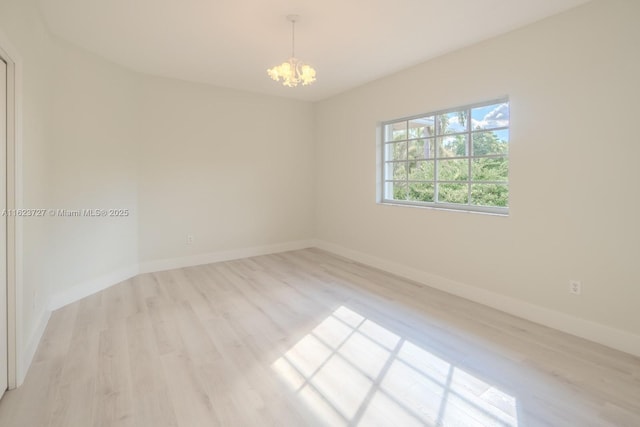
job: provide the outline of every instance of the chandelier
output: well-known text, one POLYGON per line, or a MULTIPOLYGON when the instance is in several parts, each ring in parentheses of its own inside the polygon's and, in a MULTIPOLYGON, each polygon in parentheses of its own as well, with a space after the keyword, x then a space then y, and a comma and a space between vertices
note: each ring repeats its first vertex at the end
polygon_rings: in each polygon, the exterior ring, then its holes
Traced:
POLYGON ((304 86, 308 85, 316 81, 316 71, 309 65, 304 63, 295 57, 295 24, 299 17, 298 15, 288 15, 287 18, 292 24, 292 53, 290 58, 286 61, 279 65, 267 70, 268 75, 274 80, 278 81, 282 80, 282 85, 290 87, 294 87, 301 83, 304 86))

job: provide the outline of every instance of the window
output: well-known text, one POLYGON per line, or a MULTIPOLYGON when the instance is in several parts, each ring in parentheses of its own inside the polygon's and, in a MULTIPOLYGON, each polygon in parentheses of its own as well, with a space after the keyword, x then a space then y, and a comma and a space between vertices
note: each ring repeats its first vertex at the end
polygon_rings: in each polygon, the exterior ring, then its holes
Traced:
POLYGON ((503 99, 382 123, 382 203, 388 203, 437 207, 469 211, 508 213, 508 199, 509 103, 507 99, 503 99))

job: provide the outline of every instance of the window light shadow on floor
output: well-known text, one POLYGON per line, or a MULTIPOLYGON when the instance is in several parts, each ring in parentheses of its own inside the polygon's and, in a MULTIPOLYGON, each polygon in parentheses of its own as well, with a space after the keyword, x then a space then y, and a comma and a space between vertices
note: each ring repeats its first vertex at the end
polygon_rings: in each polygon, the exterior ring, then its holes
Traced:
POLYGON ((514 397, 483 381, 348 308, 341 306, 272 364, 272 368, 318 418, 332 426, 347 425, 458 426, 517 426, 517 403, 514 397))

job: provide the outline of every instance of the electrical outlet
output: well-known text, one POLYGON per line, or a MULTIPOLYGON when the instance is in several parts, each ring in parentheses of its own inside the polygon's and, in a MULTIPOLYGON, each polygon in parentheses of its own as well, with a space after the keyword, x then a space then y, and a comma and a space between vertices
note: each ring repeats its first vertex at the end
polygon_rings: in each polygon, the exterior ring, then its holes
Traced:
POLYGON ((193 244, 194 240, 194 236, 192 234, 188 234, 186 240, 188 245, 193 244))
POLYGON ((580 295, 582 290, 581 286, 581 282, 578 280, 570 280, 569 283, 569 292, 572 294, 576 295, 580 295))

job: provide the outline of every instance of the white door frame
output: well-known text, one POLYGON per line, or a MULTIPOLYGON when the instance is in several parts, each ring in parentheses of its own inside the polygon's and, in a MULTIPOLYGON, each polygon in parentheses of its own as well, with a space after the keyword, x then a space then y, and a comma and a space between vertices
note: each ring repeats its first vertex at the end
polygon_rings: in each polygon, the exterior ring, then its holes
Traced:
MULTIPOLYGON (((22 129, 21 124, 21 108, 22 94, 21 90, 22 62, 17 52, 0 29, 0 56, 7 64, 7 154, 6 158, 7 184, 7 210, 14 209, 21 205, 21 154, 22 129)), ((7 215, 7 287, 8 367, 8 389, 16 388, 22 379, 18 378, 18 369, 21 362, 19 355, 19 345, 22 341, 21 324, 22 279, 21 274, 22 269, 21 244, 21 218, 7 215)))

